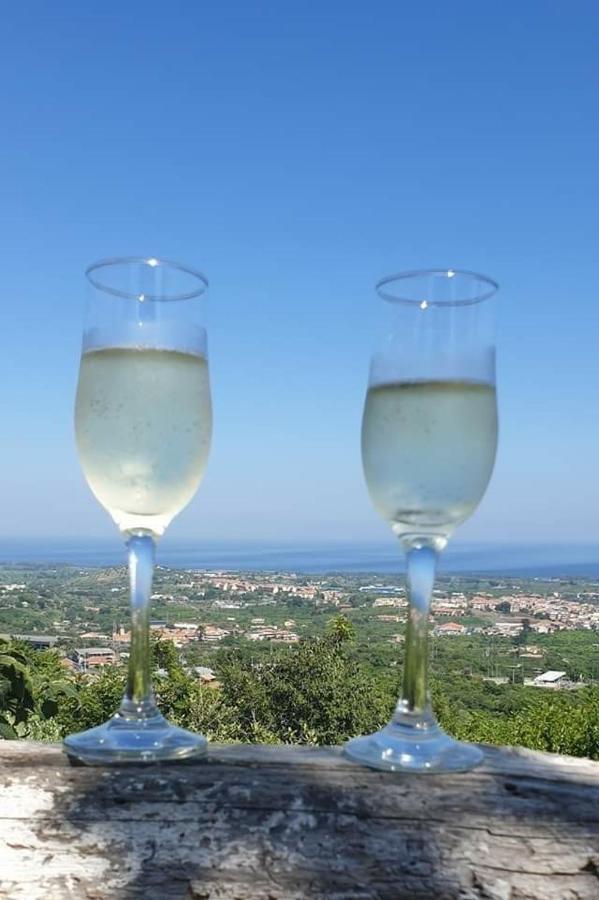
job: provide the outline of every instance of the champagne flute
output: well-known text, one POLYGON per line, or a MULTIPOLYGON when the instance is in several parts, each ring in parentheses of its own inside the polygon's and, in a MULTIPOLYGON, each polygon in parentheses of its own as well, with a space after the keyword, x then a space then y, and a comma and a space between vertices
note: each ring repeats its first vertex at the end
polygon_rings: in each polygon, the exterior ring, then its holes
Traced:
POLYGON ((75 425, 78 454, 89 487, 120 529, 128 548, 132 619, 127 687, 120 708, 108 722, 64 739, 67 754, 86 763, 135 762, 185 758, 205 753, 206 739, 169 724, 156 708, 151 683, 149 628, 149 611, 156 542, 174 517, 191 501, 202 479, 210 450, 212 422, 206 331, 203 325, 203 303, 199 301, 209 285, 201 273, 162 258, 129 257, 100 260, 85 271, 92 288, 84 334, 75 412, 75 425))
POLYGON ((464 771, 481 762, 482 752, 475 746, 456 742, 441 729, 432 711, 428 686, 428 618, 438 556, 456 527, 473 513, 485 492, 493 470, 497 443, 497 416, 495 382, 494 297, 499 286, 484 275, 453 269, 406 272, 384 278, 375 286, 389 317, 384 338, 373 355, 362 423, 362 457, 366 484, 375 509, 391 526, 407 555, 407 582, 409 598, 402 694, 390 723, 375 734, 351 739, 344 748, 347 756, 375 768, 397 771, 464 771))

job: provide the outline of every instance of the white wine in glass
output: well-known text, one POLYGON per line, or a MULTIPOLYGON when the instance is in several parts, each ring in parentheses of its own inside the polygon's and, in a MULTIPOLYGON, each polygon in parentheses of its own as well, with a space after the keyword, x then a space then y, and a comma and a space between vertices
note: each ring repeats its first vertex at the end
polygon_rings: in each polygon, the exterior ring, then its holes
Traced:
POLYGON ((169 261, 151 257, 102 260, 89 268, 86 273, 93 289, 84 336, 76 402, 75 425, 78 453, 87 482, 99 502, 109 512, 128 544, 131 588, 132 620, 128 683, 120 708, 106 724, 65 738, 67 754, 87 763, 175 759, 204 754, 206 739, 169 724, 157 710, 151 688, 149 614, 155 544, 173 518, 191 501, 202 479, 209 454, 212 429, 212 414, 206 339, 201 298, 208 286, 203 274, 169 261))
POLYGON ((493 384, 467 380, 423 381, 375 384, 368 389, 365 405, 362 438, 363 464, 366 482, 374 506, 383 518, 401 527, 401 523, 424 524, 429 528, 438 525, 445 529, 450 523, 457 524, 467 518, 477 506, 487 486, 495 457, 497 438, 496 392, 493 384))
POLYGON ((127 347, 88 350, 82 356, 76 406, 76 430, 79 458, 89 484, 97 499, 110 513, 120 529, 143 528, 159 534, 193 497, 201 481, 209 455, 212 420, 208 365, 205 356, 168 349, 127 347))
POLYGON ((469 769, 483 759, 479 748, 457 742, 442 731, 432 712, 428 688, 427 624, 438 555, 457 526, 471 515, 482 499, 493 470, 497 444, 497 416, 492 299, 498 287, 491 279, 470 272, 448 269, 402 273, 379 281, 377 291, 388 304, 389 321, 382 341, 372 360, 362 425, 362 452, 364 475, 373 506, 390 525, 407 553, 409 605, 402 694, 391 722, 377 734, 352 739, 344 748, 347 755, 372 767, 391 770, 444 771, 469 769))

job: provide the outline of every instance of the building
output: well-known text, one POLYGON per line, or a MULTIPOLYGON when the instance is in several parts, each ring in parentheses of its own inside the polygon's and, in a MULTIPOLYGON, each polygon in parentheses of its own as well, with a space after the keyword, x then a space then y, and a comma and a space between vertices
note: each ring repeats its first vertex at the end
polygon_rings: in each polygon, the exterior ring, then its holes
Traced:
POLYGON ((434 634, 440 636, 458 636, 466 634, 467 630, 465 626, 458 623, 451 622, 435 627, 434 634))
POLYGON ((67 657, 62 657, 60 663, 67 671, 71 672, 75 672, 79 671, 78 665, 71 659, 67 657))
POLYGON ((407 602, 399 598, 379 597, 374 599, 373 604, 373 608, 388 607, 398 607, 405 604, 407 602))
POLYGON ((232 632, 215 625, 207 624, 203 628, 201 639, 208 642, 219 641, 227 637, 232 632))
POLYGON ((281 628, 275 625, 270 626, 266 625, 253 625, 251 630, 245 633, 245 639, 252 641, 265 641, 263 640, 275 641, 290 644, 299 642, 300 638, 298 634, 287 629, 281 628))
POLYGON ((458 617, 466 615, 466 607, 460 603, 459 605, 448 602, 433 601, 432 606, 432 613, 436 616, 445 616, 458 617))
POLYGON ((55 636, 39 634, 0 634, 0 639, 8 641, 12 639, 15 640, 22 641, 29 644, 36 650, 45 650, 53 648, 56 644, 59 638, 55 636))
POLYGON ((127 631, 123 625, 119 625, 118 629, 114 630, 112 636, 112 641, 118 643, 129 644, 131 640, 131 635, 130 631, 127 631))
POLYGON ((245 636, 247 640, 254 641, 272 640, 278 638, 278 630, 276 626, 269 626, 263 625, 261 626, 252 626, 252 630, 250 632, 246 632, 245 636))
POLYGON ((530 630, 538 634, 550 634, 560 629, 557 624, 553 622, 546 620, 542 620, 538 621, 531 621, 530 626, 530 630))
POLYGON ((213 683, 216 679, 214 672, 211 668, 203 666, 194 666, 193 669, 194 674, 196 675, 203 684, 213 683))
POLYGON ((543 657, 543 652, 542 648, 536 645, 529 645, 519 648, 519 656, 525 658, 535 659, 539 659, 543 657))
POLYGON ((288 644, 294 644, 299 642, 300 638, 299 634, 291 631, 280 629, 278 633, 278 636, 273 639, 277 641, 288 644))
POLYGON ((109 665, 114 665, 116 662, 116 656, 115 651, 107 647, 93 647, 89 648, 81 648, 74 651, 72 657, 80 672, 85 672, 109 665))
POLYGON ((503 621, 501 622, 496 622, 494 625, 491 633, 494 633, 501 636, 511 637, 520 634, 523 628, 523 625, 521 621, 503 621))
POLYGON ((554 688, 562 687, 565 686, 566 678, 566 672, 550 670, 534 678, 533 683, 536 686, 554 688))

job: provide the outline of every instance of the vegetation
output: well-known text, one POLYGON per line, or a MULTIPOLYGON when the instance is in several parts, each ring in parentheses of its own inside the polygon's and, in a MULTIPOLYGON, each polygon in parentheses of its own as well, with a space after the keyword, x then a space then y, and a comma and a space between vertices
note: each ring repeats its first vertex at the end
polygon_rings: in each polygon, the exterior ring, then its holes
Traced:
MULTIPOLYGON (((232 590, 219 586, 220 576, 157 568, 151 614, 163 622, 193 622, 204 637, 210 625, 225 629, 227 638, 189 642, 180 653, 171 641, 157 640, 153 647, 157 704, 170 720, 219 741, 338 744, 355 734, 371 731, 387 721, 397 698, 403 661, 404 597, 402 576, 332 575, 325 578, 283 574, 234 576, 243 585, 232 590), (302 640, 285 646, 270 640, 255 640, 259 623, 296 633, 302 640), (196 665, 212 668, 217 683, 205 684, 193 673, 196 665), (342 616, 325 598, 326 591, 336 593, 342 616)), ((430 637, 433 704, 445 729, 461 738, 599 758, 599 637, 592 627, 574 627, 548 634, 533 633, 532 627, 551 613, 551 603, 599 605, 599 584, 578 579, 552 580, 441 576, 435 593, 444 599, 485 594, 490 608, 468 607, 459 620, 470 633, 455 637, 430 637), (550 669, 565 671, 573 690, 542 690, 528 685, 535 674, 550 669), (489 624, 518 618, 524 628, 514 637, 489 632, 489 624), (547 600, 547 612, 518 602, 519 598, 540 597, 547 600)), ((66 670, 64 656, 76 648, 110 643, 115 625, 129 620, 126 574, 123 568, 90 569, 4 566, 0 588, 0 629, 12 634, 47 633, 59 637, 55 650, 37 651, 25 642, 0 638, 0 739, 53 740, 104 721, 117 709, 126 680, 123 667, 113 667, 86 676, 66 670)), ((450 619, 439 613, 434 621, 437 626, 450 619)))
MULTIPOLYGON (((340 744, 352 735, 373 730, 388 720, 398 692, 399 668, 377 674, 377 653, 367 655, 357 640, 354 626, 345 616, 330 620, 321 635, 256 656, 249 648, 222 648, 215 656, 216 686, 203 684, 184 667, 172 643, 159 640, 153 647, 158 705, 171 721, 220 741, 320 744, 340 744)), ((518 684, 494 684, 475 671, 476 647, 468 640, 449 639, 443 651, 445 674, 440 676, 438 656, 432 688, 434 707, 444 728, 460 739, 510 745, 599 759, 599 687, 592 686, 570 691, 545 691, 518 684)), ((105 721, 118 706, 124 688, 125 674, 123 668, 110 667, 93 676, 74 675, 65 670, 58 651, 34 651, 21 643, 0 641, 0 736, 6 739, 21 737, 54 740, 105 721)), ((575 658, 581 639, 577 633, 559 634, 557 655, 565 649, 575 658)))
POLYGON ((0 645, 0 737, 7 739, 15 738, 25 731, 25 724, 34 707, 33 684, 26 658, 19 648, 3 641, 0 645))

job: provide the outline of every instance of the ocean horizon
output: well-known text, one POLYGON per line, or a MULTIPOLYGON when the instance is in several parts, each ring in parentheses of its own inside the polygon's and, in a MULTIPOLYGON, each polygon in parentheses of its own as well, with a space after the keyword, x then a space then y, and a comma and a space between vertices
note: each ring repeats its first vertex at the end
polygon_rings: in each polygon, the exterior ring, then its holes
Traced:
MULTIPOLYGON (((331 573, 372 573, 389 574, 405 572, 405 562, 399 547, 391 540, 389 544, 366 542, 316 542, 312 544, 296 544, 258 540, 254 541, 224 541, 165 543, 160 545, 157 556, 158 565, 171 568, 207 570, 291 572, 320 574, 331 573)), ((562 577, 599 578, 599 545, 547 544, 456 543, 449 545, 441 559, 440 573, 483 574, 499 573, 516 577, 562 577)), ((90 567, 105 567, 125 564, 125 551, 118 541, 84 539, 0 538, 0 565, 60 565, 90 567)))

